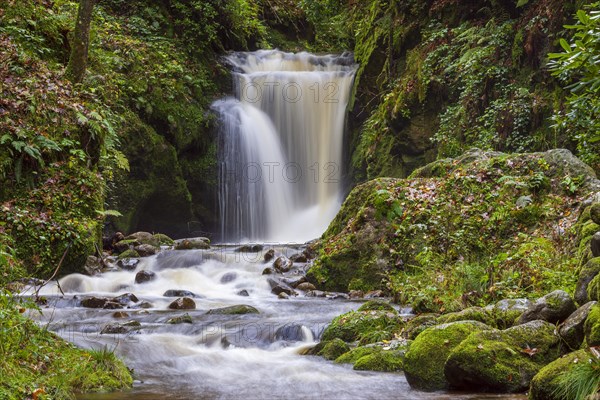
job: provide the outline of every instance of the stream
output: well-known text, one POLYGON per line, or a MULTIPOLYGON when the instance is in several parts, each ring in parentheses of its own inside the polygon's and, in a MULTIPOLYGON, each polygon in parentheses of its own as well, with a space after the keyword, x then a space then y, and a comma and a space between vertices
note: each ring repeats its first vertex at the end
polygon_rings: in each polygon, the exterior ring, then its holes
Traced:
MULTIPOLYGON (((61 278, 59 285, 47 286, 41 292, 49 301, 40 314, 32 315, 39 323, 81 347, 113 350, 133 369, 136 380, 133 390, 119 393, 80 395, 79 399, 111 400, 122 399, 261 399, 287 398, 324 399, 524 399, 524 396, 447 393, 427 393, 411 390, 402 373, 385 373, 354 371, 350 365, 340 365, 315 356, 303 356, 298 353, 317 342, 320 334, 335 316, 359 307, 363 302, 344 299, 306 297, 303 293, 289 299, 281 299, 272 294, 267 275, 261 273, 270 263, 264 263, 264 253, 271 245, 256 253, 239 253, 235 246, 213 246, 210 250, 164 251, 155 256, 142 259, 134 270, 117 270, 93 277, 76 274, 61 278), (121 310, 84 308, 81 301, 90 297, 113 297, 132 292, 138 299, 121 310), (194 293, 195 310, 172 310, 167 306, 177 298, 162 296, 168 290, 186 290, 194 293), (208 310, 241 304, 250 305, 259 310, 259 314, 233 315, 207 314, 208 310), (106 325, 138 321, 140 325, 120 334, 101 333, 106 325), (136 274, 142 270, 155 272, 155 279, 144 283, 135 283, 136 274), (166 323, 171 318, 186 314, 192 318, 192 323, 174 324, 166 323), (126 312, 126 318, 117 318, 115 312, 126 312), (245 289, 248 296, 239 295, 245 289)), ((277 254, 293 255, 302 250, 300 246, 276 247, 277 254)), ((293 279, 303 272, 305 265, 296 263, 285 278, 293 279)))

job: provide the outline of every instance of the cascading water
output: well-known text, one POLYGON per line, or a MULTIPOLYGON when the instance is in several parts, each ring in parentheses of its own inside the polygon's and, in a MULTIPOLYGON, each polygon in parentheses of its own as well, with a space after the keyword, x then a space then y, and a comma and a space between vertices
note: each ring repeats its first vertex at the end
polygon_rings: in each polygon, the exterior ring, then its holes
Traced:
POLYGON ((222 241, 257 241, 302 242, 319 237, 340 208, 342 197, 343 141, 346 111, 351 94, 356 67, 351 54, 318 56, 307 53, 294 54, 277 51, 259 51, 251 53, 235 53, 227 58, 233 66, 236 97, 215 102, 214 107, 220 114, 222 124, 220 146, 219 197, 222 241))

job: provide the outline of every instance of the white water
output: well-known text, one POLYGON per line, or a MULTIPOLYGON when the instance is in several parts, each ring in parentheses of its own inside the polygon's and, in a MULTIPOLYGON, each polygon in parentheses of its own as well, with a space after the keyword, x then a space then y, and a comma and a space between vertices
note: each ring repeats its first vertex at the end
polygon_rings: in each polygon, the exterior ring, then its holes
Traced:
POLYGON ((343 188, 343 153, 345 118, 356 67, 350 55, 332 56, 317 56, 306 53, 293 54, 276 51, 258 51, 251 53, 235 53, 227 58, 234 68, 235 98, 218 101, 213 105, 221 117, 219 195, 221 240, 233 242, 241 240, 261 242, 270 241, 302 243, 320 236, 340 208, 343 188))

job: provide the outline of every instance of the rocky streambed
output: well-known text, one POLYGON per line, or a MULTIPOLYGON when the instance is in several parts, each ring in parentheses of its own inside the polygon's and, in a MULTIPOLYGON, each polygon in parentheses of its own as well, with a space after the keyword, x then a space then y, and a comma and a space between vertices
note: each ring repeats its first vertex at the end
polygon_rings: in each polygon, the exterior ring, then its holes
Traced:
MULTIPOLYGON (((346 295, 319 292, 302 282, 305 266, 302 246, 261 246, 255 247, 221 246, 192 250, 166 250, 134 261, 125 259, 94 276, 76 274, 63 277, 58 284, 45 286, 39 293, 46 301, 41 314, 32 314, 39 322, 66 339, 82 347, 114 350, 133 370, 136 380, 133 390, 123 393, 81 395, 82 399, 131 399, 304 398, 368 399, 394 398, 401 399, 510 399, 523 397, 438 392, 428 393, 411 389, 402 372, 388 373, 353 369, 352 364, 336 363, 319 356, 303 355, 311 352, 328 325, 338 315, 358 309, 365 300, 352 300, 346 295), (285 271, 274 265, 281 256, 285 271)), ((405 311, 393 305, 394 313, 400 318, 409 318, 405 311)))

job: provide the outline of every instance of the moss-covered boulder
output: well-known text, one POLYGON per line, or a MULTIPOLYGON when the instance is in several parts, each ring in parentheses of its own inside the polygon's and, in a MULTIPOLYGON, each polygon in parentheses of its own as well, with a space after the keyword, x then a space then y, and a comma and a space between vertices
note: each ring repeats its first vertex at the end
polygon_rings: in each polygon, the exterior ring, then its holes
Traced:
POLYGON ((479 390, 510 393, 523 391, 528 388, 531 380, 540 369, 560 356, 560 341, 558 336, 555 332, 555 326, 547 322, 538 320, 504 330, 489 330, 472 334, 450 352, 444 367, 444 374, 451 387, 469 390, 479 390))
POLYGON ((580 350, 568 354, 563 357, 556 360, 542 368, 534 377, 531 382, 529 393, 529 400, 574 400, 574 398, 565 398, 561 392, 561 390, 564 384, 563 377, 574 369, 583 364, 593 361, 594 357, 588 350, 580 350))
MULTIPOLYGON (((588 288, 593 279, 600 274, 600 257, 596 257, 588 261, 580 271, 578 280, 575 292, 575 300, 581 305, 586 303, 590 300, 588 292, 588 288)), ((591 293, 594 294, 598 293, 591 293)))
POLYGON ((492 306, 485 307, 491 314, 495 321, 494 326, 500 329, 506 329, 513 326, 525 311, 526 311, 532 306, 533 302, 528 299, 506 299, 498 302, 492 306))
POLYGON ((596 346, 600 346, 600 305, 596 303, 591 309, 585 322, 584 327, 585 338, 587 346, 591 347, 596 346))
POLYGON ((344 363, 353 364, 359 359, 366 356, 373 354, 382 350, 380 346, 374 346, 362 346, 356 347, 347 352, 340 356, 334 361, 337 363, 344 363))
POLYGON ((440 324, 453 322, 460 321, 478 321, 490 326, 495 327, 495 320, 491 311, 480 307, 471 307, 461 311, 447 314, 440 316, 437 321, 439 325, 440 324))
POLYGON ((332 322, 325 330, 322 335, 322 340, 330 340, 338 338, 346 342, 351 342, 359 340, 375 332, 385 331, 390 332, 399 331, 404 323, 395 310, 393 311, 353 311, 336 317, 332 322))
POLYGON ((375 352, 369 355, 364 356, 358 359, 354 364, 354 370, 360 370, 387 372, 401 371, 403 367, 403 360, 405 356, 405 351, 399 350, 380 350, 382 351, 375 352))
POLYGON ((247 305, 236 305, 232 306, 215 309, 208 310, 206 314, 215 315, 232 315, 255 314, 261 313, 255 307, 247 305))
POLYGON ((559 334, 561 338, 567 346, 570 349, 574 351, 580 347, 585 338, 584 325, 593 307, 597 304, 596 301, 591 301, 582 306, 564 321, 559 328, 559 334))
POLYGON ((422 314, 415 317, 409 320, 406 324, 402 331, 402 337, 406 339, 413 340, 422 332, 427 329, 438 324, 437 320, 440 315, 431 313, 429 314, 422 314))
POLYGON ((521 324, 537 320, 543 320, 552 323, 556 323, 561 322, 568 318, 577 308, 573 300, 569 294, 562 290, 556 290, 540 298, 525 311, 518 320, 518 323, 521 324))
POLYGON ((448 383, 444 374, 444 368, 447 359, 452 350, 472 333, 493 329, 479 321, 459 321, 430 327, 424 331, 415 339, 406 355, 404 362, 404 370, 407 380, 411 387, 422 390, 433 391, 448 388, 448 383))
POLYGON ((334 360, 346 353, 350 351, 350 347, 341 339, 335 338, 335 339, 325 342, 319 348, 318 352, 316 354, 325 358, 329 360, 334 360))
POLYGON ((381 178, 359 185, 351 192, 338 214, 317 244, 318 255, 306 276, 317 288, 334 291, 381 289, 401 302, 412 306, 416 312, 456 311, 469 305, 478 305, 477 298, 488 297, 492 300, 500 293, 507 297, 521 296, 526 291, 533 291, 536 297, 560 288, 571 289, 575 250, 579 244, 576 240, 558 242, 554 240, 555 220, 564 218, 567 230, 575 225, 582 197, 594 191, 600 184, 591 170, 565 150, 526 154, 504 154, 479 150, 436 163, 433 174, 422 170, 405 179, 381 178), (563 177, 575 171, 583 174, 577 196, 571 196, 564 191, 563 177), (491 286, 486 293, 476 290, 484 278, 491 286), (507 270, 520 278, 507 286, 507 270), (470 288, 475 301, 465 294, 465 287, 470 288))
POLYGON ((600 274, 598 274, 591 280, 587 288, 587 298, 591 301, 596 301, 600 300, 600 274))

